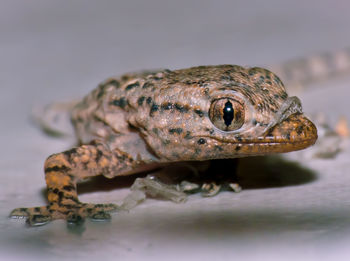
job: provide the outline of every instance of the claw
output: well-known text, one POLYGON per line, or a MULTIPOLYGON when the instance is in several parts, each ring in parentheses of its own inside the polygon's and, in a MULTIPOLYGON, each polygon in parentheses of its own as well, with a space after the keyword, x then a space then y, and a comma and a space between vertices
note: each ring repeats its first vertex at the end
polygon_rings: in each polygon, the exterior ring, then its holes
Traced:
POLYGON ((205 197, 210 197, 214 196, 218 194, 221 188, 221 185, 219 185, 214 182, 209 182, 211 183, 203 183, 202 188, 202 196, 205 197))
POLYGON ((229 183, 228 185, 232 190, 234 192, 238 193, 242 191, 242 187, 237 183, 229 183))

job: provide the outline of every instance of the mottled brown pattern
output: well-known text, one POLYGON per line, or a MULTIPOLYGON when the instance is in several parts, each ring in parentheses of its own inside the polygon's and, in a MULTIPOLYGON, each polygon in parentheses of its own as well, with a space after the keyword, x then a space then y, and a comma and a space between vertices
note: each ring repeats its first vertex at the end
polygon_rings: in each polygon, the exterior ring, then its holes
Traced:
POLYGON ((109 79, 100 85, 80 102, 71 112, 71 119, 81 146, 68 151, 50 156, 45 163, 45 169, 49 206, 39 208, 23 208, 14 210, 11 215, 17 217, 26 216, 31 224, 41 224, 54 219, 64 218, 76 222, 85 217, 91 217, 101 219, 110 217, 106 211, 114 210, 115 204, 86 204, 79 202, 76 190, 77 182, 96 175, 111 177, 129 174, 156 164, 162 164, 180 161, 203 161, 213 159, 235 158, 256 155, 286 152, 305 148, 313 144, 317 137, 316 127, 302 114, 297 98, 289 97, 280 79, 271 72, 261 68, 245 68, 234 65, 222 65, 218 66, 203 66, 180 70, 139 73, 109 79), (212 104, 215 108, 214 112, 209 113, 212 104), (227 101, 232 102, 227 110, 227 101))

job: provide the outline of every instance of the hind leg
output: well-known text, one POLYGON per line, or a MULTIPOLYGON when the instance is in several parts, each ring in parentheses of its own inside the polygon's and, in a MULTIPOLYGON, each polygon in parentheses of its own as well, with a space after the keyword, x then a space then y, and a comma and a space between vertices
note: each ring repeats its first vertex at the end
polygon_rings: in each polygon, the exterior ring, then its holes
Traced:
POLYGON ((105 145, 99 142, 95 142, 89 145, 85 145, 60 153, 51 155, 45 162, 45 178, 47 186, 49 204, 47 206, 28 208, 17 208, 11 212, 10 217, 15 218, 26 218, 29 225, 42 225, 52 220, 59 219, 65 219, 69 222, 78 222, 87 217, 99 220, 110 218, 109 211, 115 210, 117 206, 113 204, 95 204, 83 203, 79 201, 77 193, 77 183, 87 178, 99 175, 114 176, 118 173, 133 169, 136 163, 128 154, 118 150, 111 150, 105 145))

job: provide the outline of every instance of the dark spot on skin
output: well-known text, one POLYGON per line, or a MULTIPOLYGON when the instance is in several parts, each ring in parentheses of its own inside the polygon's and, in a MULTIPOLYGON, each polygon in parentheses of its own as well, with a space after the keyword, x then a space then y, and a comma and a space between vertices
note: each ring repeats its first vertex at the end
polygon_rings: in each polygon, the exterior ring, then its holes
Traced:
POLYGON ((303 126, 298 126, 296 129, 296 131, 298 135, 302 134, 303 130, 303 126))
POLYGON ((53 166, 55 167, 50 167, 45 169, 45 173, 51 172, 55 171, 53 172, 66 172, 72 170, 69 167, 65 166, 53 166))
POLYGON ((72 191, 76 189, 72 186, 64 186, 63 189, 64 190, 68 191, 72 191))
POLYGON ((251 69, 250 71, 249 69, 249 76, 252 76, 256 74, 255 70, 251 69))
POLYGON ((159 107, 159 105, 158 105, 154 103, 153 103, 151 107, 150 114, 151 115, 153 114, 151 113, 158 111, 159 107))
POLYGON ((288 96, 288 94, 284 92, 281 96, 282 99, 286 99, 288 96))
POLYGON ((153 134, 154 132, 157 136, 159 134, 159 130, 156 128, 152 128, 153 134))
POLYGON ((197 155, 201 153, 201 149, 199 148, 195 148, 195 155, 197 155))
POLYGON ((195 109, 194 112, 201 117, 205 116, 204 115, 203 111, 199 110, 200 109, 195 109))
POLYGON ((151 87, 155 86, 153 84, 149 82, 145 82, 142 87, 143 89, 151 87))
POLYGON ((62 199, 64 195, 65 194, 61 191, 60 190, 58 194, 57 194, 59 198, 59 201, 62 201, 62 199))
POLYGON ((290 123, 290 120, 292 119, 288 118, 283 121, 286 123, 290 123))
POLYGON ((121 79, 122 81, 126 81, 131 77, 128 75, 123 75, 121 79))
POLYGON ((257 123, 256 119, 253 119, 252 122, 253 125, 257 125, 257 123))
POLYGON ((206 128, 206 132, 207 131, 211 134, 215 133, 214 132, 214 129, 212 129, 206 128))
POLYGON ((99 162, 103 155, 102 151, 101 150, 97 150, 96 155, 95 161, 98 162, 99 162))
POLYGON ((265 77, 264 76, 260 76, 257 80, 256 84, 260 85, 261 84, 265 81, 265 77))
POLYGON ((210 84, 208 83, 204 80, 202 81, 197 82, 201 85, 198 86, 201 88, 205 88, 210 84))
POLYGON ((116 80, 114 79, 110 81, 109 80, 108 84, 114 86, 115 88, 119 88, 120 87, 120 83, 116 80))
POLYGON ((290 140, 290 133, 287 133, 286 136, 287 139, 290 140))
POLYGON ((170 142, 169 140, 165 140, 161 143, 163 143, 163 145, 167 145, 171 143, 170 142))
POLYGON ((202 145, 206 143, 206 140, 202 138, 201 138, 196 142, 201 145, 202 145))
POLYGON ((178 159, 179 158, 179 154, 175 152, 172 152, 172 157, 178 159))
POLYGON ((125 90, 127 91, 140 86, 139 82, 135 82, 135 83, 130 84, 127 86, 126 86, 125 90))
POLYGON ((183 137, 186 139, 191 139, 194 137, 192 136, 190 131, 187 131, 185 136, 183 137))
POLYGON ((149 97, 146 99, 146 103, 149 105, 152 103, 152 99, 153 98, 149 97))
POLYGON ((68 150, 63 152, 63 153, 66 157, 70 158, 72 154, 76 153, 76 149, 75 148, 68 150))
POLYGON ((237 141, 242 142, 242 138, 239 136, 236 137, 237 141))
POLYGON ((273 128, 269 129, 269 130, 265 136, 269 137, 273 136, 273 132, 274 128, 273 128))
POLYGON ((112 102, 114 106, 119 106, 117 107, 125 108, 125 107, 127 104, 127 102, 125 98, 123 96, 122 98, 113 100, 113 102, 112 102))
POLYGON ((160 76, 155 74, 155 75, 152 76, 152 79, 156 81, 158 81, 163 79, 164 78, 160 76))
POLYGON ((173 108, 173 104, 169 102, 165 103, 164 102, 161 106, 161 109, 164 110, 171 110, 173 108))
POLYGON ((223 75, 219 78, 223 81, 231 81, 234 79, 229 75, 223 75))
POLYGON ((281 98, 280 97, 278 94, 274 94, 274 98, 277 99, 281 98))
POLYGON ((279 85, 283 85, 282 82, 279 77, 275 76, 273 77, 273 81, 279 85))
POLYGON ((248 75, 245 73, 241 71, 236 72, 239 74, 244 78, 248 78, 248 75))
POLYGON ((239 151, 241 148, 241 146, 239 145, 235 147, 235 151, 239 151))
POLYGON ((223 151, 223 148, 221 146, 215 145, 215 147, 214 148, 219 151, 223 151))
POLYGON ((181 113, 188 112, 189 109, 188 106, 180 105, 182 104, 175 103, 175 109, 181 112, 181 113))
POLYGON ((145 99, 145 98, 146 97, 142 96, 138 98, 137 102, 140 107, 143 103, 145 99))
POLYGON ((170 130, 169 128, 169 133, 174 134, 175 133, 180 134, 184 131, 183 130, 182 128, 171 128, 170 130))
POLYGON ((106 86, 100 85, 99 87, 99 91, 97 95, 98 100, 99 99, 105 94, 105 90, 106 86))

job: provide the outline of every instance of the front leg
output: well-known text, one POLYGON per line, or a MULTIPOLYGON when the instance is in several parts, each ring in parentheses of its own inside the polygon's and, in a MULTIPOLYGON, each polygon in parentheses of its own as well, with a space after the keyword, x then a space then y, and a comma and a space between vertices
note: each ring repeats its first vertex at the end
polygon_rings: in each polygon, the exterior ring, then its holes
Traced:
POLYGON ((44 166, 48 195, 49 206, 26 208, 19 208, 15 209, 11 212, 10 217, 15 218, 27 218, 27 222, 31 225, 42 225, 52 220, 59 219, 65 219, 69 222, 78 222, 87 217, 99 220, 104 219, 109 219, 110 215, 107 212, 115 210, 118 207, 114 204, 87 204, 79 201, 77 193, 77 182, 81 181, 87 178, 99 175, 103 175, 111 177, 119 173, 130 170, 135 166, 134 160, 127 154, 117 149, 111 151, 107 146, 100 142, 95 142, 89 145, 85 145, 60 153, 51 155, 46 161, 44 166))

